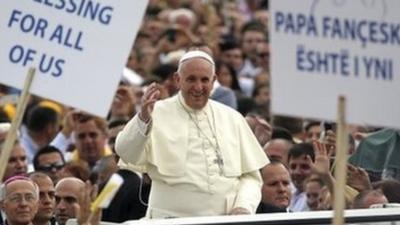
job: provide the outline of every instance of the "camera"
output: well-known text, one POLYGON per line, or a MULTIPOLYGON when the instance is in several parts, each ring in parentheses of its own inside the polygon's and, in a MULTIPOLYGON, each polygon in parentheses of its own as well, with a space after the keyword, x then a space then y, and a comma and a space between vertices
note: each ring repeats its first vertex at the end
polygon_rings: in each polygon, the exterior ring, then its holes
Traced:
POLYGON ((170 28, 166 30, 165 33, 166 36, 168 41, 172 43, 173 43, 177 40, 176 39, 177 30, 173 28, 170 28))
POLYGON ((324 125, 324 129, 325 131, 329 130, 333 130, 334 126, 334 124, 333 123, 325 122, 324 121, 323 127, 324 125))
POLYGON ((336 132, 336 123, 332 122, 328 122, 326 121, 321 123, 321 130, 320 139, 321 141, 324 140, 325 136, 327 135, 327 131, 332 130, 330 131, 336 132))

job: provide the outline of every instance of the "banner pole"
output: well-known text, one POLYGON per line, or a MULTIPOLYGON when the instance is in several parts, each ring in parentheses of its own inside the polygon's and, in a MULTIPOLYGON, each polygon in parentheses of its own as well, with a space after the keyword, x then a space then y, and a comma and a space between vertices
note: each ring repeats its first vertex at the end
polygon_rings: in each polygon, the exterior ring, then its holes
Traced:
POLYGON ((334 194, 333 192, 334 200, 334 216, 332 224, 339 225, 343 225, 345 221, 344 221, 345 197, 345 191, 347 175, 347 162, 348 140, 348 136, 346 118, 345 112, 346 106, 346 100, 344 96, 339 96, 338 101, 337 129, 336 133, 337 137, 336 142, 336 155, 335 159, 336 163, 335 170, 335 177, 336 181, 334 187, 334 194))
POLYGON ((3 147, 1 151, 0 160, 0 181, 2 181, 4 176, 6 166, 7 166, 9 158, 15 142, 17 134, 18 129, 20 126, 30 95, 29 92, 35 73, 35 68, 30 67, 28 71, 25 81, 23 89, 19 99, 17 107, 16 114, 12 121, 11 127, 7 134, 3 147))

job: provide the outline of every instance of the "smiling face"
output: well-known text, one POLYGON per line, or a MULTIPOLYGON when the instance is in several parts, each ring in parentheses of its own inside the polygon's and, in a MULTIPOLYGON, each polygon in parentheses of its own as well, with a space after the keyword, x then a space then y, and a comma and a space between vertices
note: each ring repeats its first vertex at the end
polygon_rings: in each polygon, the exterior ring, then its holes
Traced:
POLYGON ((294 185, 298 190, 302 192, 304 190, 303 183, 311 174, 311 167, 310 163, 307 159, 307 156, 304 154, 298 157, 293 157, 289 159, 289 169, 291 177, 292 180, 294 185))
POLYGON ((180 68, 178 71, 177 81, 179 85, 181 92, 186 104, 190 107, 197 110, 203 108, 206 104, 210 95, 213 85, 213 83, 216 79, 213 66, 210 62, 202 58, 199 57, 195 58, 191 58, 182 63, 180 68))

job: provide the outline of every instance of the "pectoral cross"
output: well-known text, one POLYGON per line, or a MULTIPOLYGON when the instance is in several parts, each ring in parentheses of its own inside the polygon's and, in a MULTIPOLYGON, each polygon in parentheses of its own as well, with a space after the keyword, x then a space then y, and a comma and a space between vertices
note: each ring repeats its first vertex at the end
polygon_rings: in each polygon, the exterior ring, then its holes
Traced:
POLYGON ((218 157, 214 160, 214 163, 218 164, 218 166, 222 167, 224 163, 222 158, 218 157))
POLYGON ((215 162, 218 166, 220 171, 220 175, 223 175, 223 167, 224 163, 222 157, 218 154, 217 153, 217 157, 214 161, 214 164, 215 162))

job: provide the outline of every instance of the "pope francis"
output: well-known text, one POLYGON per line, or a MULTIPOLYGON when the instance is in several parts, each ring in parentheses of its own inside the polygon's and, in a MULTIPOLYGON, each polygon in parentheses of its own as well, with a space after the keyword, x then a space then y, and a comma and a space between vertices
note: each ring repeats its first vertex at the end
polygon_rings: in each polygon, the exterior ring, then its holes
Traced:
POLYGON ((269 162, 261 147, 243 117, 235 110, 209 99, 213 84, 216 78, 214 61, 206 52, 195 50, 184 54, 179 62, 176 78, 181 91, 175 96, 164 100, 159 100, 160 91, 158 84, 151 84, 143 95, 141 111, 133 118, 119 134, 116 141, 116 151, 122 160, 144 169, 152 179, 152 185, 146 218, 164 218, 198 216, 206 216, 254 213, 260 201, 262 181, 258 170, 269 162))

